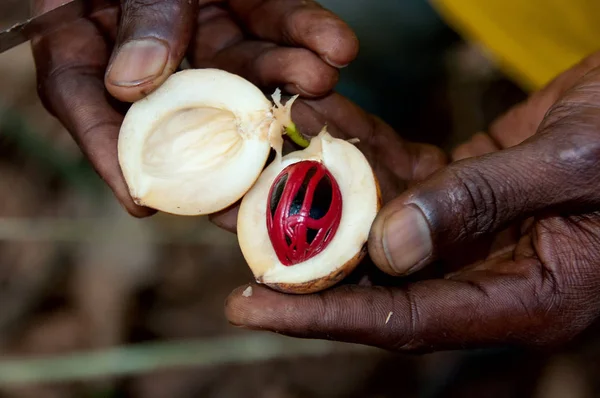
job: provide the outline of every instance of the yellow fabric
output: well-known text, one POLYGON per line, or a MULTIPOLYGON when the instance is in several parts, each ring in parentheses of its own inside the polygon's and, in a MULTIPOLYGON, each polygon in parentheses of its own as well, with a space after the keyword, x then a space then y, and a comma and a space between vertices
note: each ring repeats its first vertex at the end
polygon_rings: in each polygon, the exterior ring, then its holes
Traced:
POLYGON ((541 88, 560 73, 572 66, 588 55, 600 49, 600 0, 431 0, 433 5, 447 22, 466 38, 480 43, 493 55, 503 70, 525 89, 534 90, 541 88))

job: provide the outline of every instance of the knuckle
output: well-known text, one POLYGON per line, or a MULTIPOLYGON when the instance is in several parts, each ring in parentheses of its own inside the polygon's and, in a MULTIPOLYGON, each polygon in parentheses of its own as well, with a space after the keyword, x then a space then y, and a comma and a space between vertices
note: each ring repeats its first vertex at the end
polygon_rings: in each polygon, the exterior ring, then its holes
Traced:
MULTIPOLYGON (((544 139, 548 141, 546 146, 548 163, 550 167, 558 167, 560 172, 564 172, 564 178, 569 180, 570 184, 576 183, 588 185, 591 179, 597 179, 600 165, 600 105, 591 108, 586 105, 562 102, 553 107, 545 121, 540 133, 544 139)), ((597 103, 600 104, 600 96, 597 103)))
POLYGON ((133 15, 142 15, 148 12, 153 12, 173 6, 179 3, 175 1, 153 0, 125 0, 123 3, 123 10, 133 15))
MULTIPOLYGON (((448 170, 450 189, 448 193, 449 200, 449 209, 444 209, 460 216, 459 239, 464 237, 475 238, 497 227, 499 211, 505 211, 507 200, 500 202, 500 198, 507 196, 506 192, 497 192, 499 186, 505 185, 499 181, 491 180, 492 176, 485 175, 474 167, 464 166, 459 167, 451 165, 448 170)), ((508 191, 508 187, 506 187, 500 191, 508 191)))
POLYGON ((129 214, 131 216, 137 219, 144 219, 149 217, 153 214, 151 212, 145 209, 135 208, 131 207, 128 202, 124 201, 126 200, 121 200, 122 205, 125 206, 126 210, 129 214))
POLYGON ((600 216, 597 212, 592 214, 573 216, 567 218, 553 217, 538 223, 536 227, 536 245, 541 247, 539 265, 540 280, 546 282, 547 288, 548 303, 553 303, 552 311, 546 311, 555 319, 548 319, 548 324, 556 326, 555 340, 562 342, 567 341, 587 328, 598 316, 600 312, 600 297, 598 293, 600 286, 600 276, 597 271, 600 261, 600 252, 597 248, 600 243, 600 216))
MULTIPOLYGON (((133 35, 133 30, 144 29, 149 29, 153 31, 159 29, 165 25, 172 26, 174 23, 182 21, 179 16, 188 14, 188 7, 192 7, 192 3, 196 4, 199 2, 190 2, 186 0, 172 0, 168 1, 160 0, 125 0, 122 4, 123 19, 122 24, 126 36, 133 35)), ((138 32, 143 35, 148 32, 138 32)))
POLYGON ((397 335, 392 344, 391 348, 396 351, 415 352, 425 352, 429 349, 425 345, 423 340, 418 336, 421 336, 420 329, 420 314, 419 305, 417 301, 417 296, 408 288, 402 292, 403 294, 401 304, 396 303, 394 306, 395 313, 406 314, 403 323, 403 331, 397 335), (397 308, 398 306, 402 307, 399 313, 397 308))
POLYGON ((81 78, 86 76, 98 78, 104 75, 104 68, 100 66, 81 64, 77 62, 61 64, 42 75, 38 76, 37 92, 45 108, 50 112, 54 114, 58 111, 57 106, 65 101, 65 98, 71 98, 81 83, 81 78))
POLYGON ((599 253, 588 253, 591 251, 580 250, 582 241, 574 236, 578 235, 574 230, 566 228, 561 234, 537 226, 535 233, 537 237, 536 246, 551 249, 540 251, 539 258, 524 271, 523 276, 528 282, 522 302, 527 309, 527 329, 524 337, 531 345, 543 347, 560 345, 568 342, 582 332, 597 318, 600 307, 600 299, 597 294, 600 278, 595 274, 593 264, 597 264, 599 253))
POLYGON ((529 286, 519 299, 520 305, 527 318, 525 321, 528 326, 522 338, 527 341, 529 345, 541 347, 550 346, 564 340, 568 333, 561 321, 564 315, 564 310, 561 301, 561 288, 560 280, 553 269, 545 267, 543 263, 537 262, 536 266, 531 267, 525 272, 524 277, 528 282, 529 286))

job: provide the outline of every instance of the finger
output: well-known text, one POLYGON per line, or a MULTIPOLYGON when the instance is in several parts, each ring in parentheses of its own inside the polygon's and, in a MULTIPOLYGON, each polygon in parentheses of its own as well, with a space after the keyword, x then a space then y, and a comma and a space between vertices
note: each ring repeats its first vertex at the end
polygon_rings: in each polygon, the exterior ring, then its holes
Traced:
POLYGON ((237 23, 233 20, 228 12, 216 5, 210 5, 201 9, 198 18, 198 27, 191 44, 190 55, 190 61, 194 67, 212 67, 222 69, 240 75, 266 90, 273 90, 279 87, 291 94, 299 94, 305 97, 312 97, 321 96, 332 90, 338 80, 338 73, 336 69, 326 64, 315 53, 303 48, 280 47, 271 42, 244 40, 244 35, 237 23))
POLYGON ((111 45, 114 45, 118 35, 118 28, 120 12, 120 7, 116 6, 109 8, 105 9, 91 15, 90 19, 97 24, 96 25, 101 31, 104 36, 106 41, 111 45))
POLYGON ((600 80, 600 70, 588 74, 588 78, 561 100, 547 118, 538 134, 520 145, 498 152, 454 163, 420 185, 408 191, 381 210, 373 225, 369 246, 369 251, 376 264, 384 271, 394 275, 404 275, 418 270, 453 247, 478 240, 491 233, 501 230, 512 222, 532 216, 538 211, 560 210, 566 208, 572 212, 599 205, 596 189, 599 166, 600 93, 595 82, 600 80))
POLYGON ((61 122, 73 136, 98 173, 107 183, 120 201, 131 214, 140 217, 152 214, 151 210, 135 205, 130 196, 118 163, 117 150, 118 133, 123 116, 108 104, 103 81, 107 50, 104 40, 92 22, 85 20, 80 20, 45 37, 32 40, 33 53, 36 63, 40 94, 45 105, 61 122))
POLYGON ((232 233, 237 233, 237 218, 239 210, 239 203, 229 208, 216 213, 209 216, 209 220, 218 227, 232 233))
POLYGON ((198 2, 187 0, 168 0, 158 1, 136 0, 123 0, 121 18, 117 42, 106 72, 105 83, 108 90, 114 97, 122 101, 132 102, 142 98, 159 86, 178 68, 185 54, 193 31, 198 2))
POLYGON ((269 43, 244 41, 221 52, 213 58, 205 61, 196 61, 193 65, 197 67, 212 67, 225 70, 242 76, 267 91, 272 91, 280 87, 290 94, 299 94, 305 97, 315 97, 325 95, 336 85, 339 76, 337 71, 319 60, 316 55, 306 49, 300 49, 279 47, 269 43))
POLYGON ((517 262, 506 262, 500 267, 505 272, 477 271, 445 280, 430 280, 411 284, 402 288, 343 286, 312 295, 291 295, 281 294, 261 286, 253 285, 249 295, 245 285, 234 291, 227 299, 225 310, 227 318, 232 324, 250 329, 271 331, 295 337, 326 339, 371 345, 387 349, 411 351, 428 351, 446 349, 488 347, 497 344, 544 344, 555 340, 568 330, 556 320, 554 286, 549 278, 545 278, 541 267, 534 259, 517 262))
POLYGON ((457 161, 473 157, 481 156, 490 153, 495 152, 501 149, 491 138, 489 135, 482 133, 477 133, 467 142, 459 146, 453 151, 452 156, 453 161, 457 161))
POLYGON ((275 43, 305 48, 314 52, 330 65, 337 68, 345 66, 354 60, 358 52, 358 39, 349 26, 333 13, 325 9, 313 0, 229 0, 230 8, 244 23, 251 32, 258 37, 275 43))
POLYGON ((229 11, 222 4, 208 4, 200 8, 197 15, 196 25, 196 29, 191 38, 188 55, 192 64, 209 61, 214 58, 217 54, 225 49, 241 42, 245 39, 245 35, 237 21, 233 20, 229 11))
POLYGON ((530 96, 528 100, 514 107, 500 117, 490 126, 489 135, 479 133, 472 137, 468 142, 457 147, 453 152, 453 160, 455 161, 477 156, 518 145, 534 135, 537 131, 544 117, 555 102, 583 77, 588 73, 600 65, 600 52, 591 55, 570 69, 560 75, 544 88, 530 96))
POLYGON ((330 133, 338 138, 349 139, 356 138, 360 141, 357 145, 365 154, 374 168, 384 168, 390 170, 395 176, 397 180, 402 180, 405 184, 423 180, 446 164, 448 159, 440 149, 431 145, 409 142, 405 140, 387 124, 380 119, 368 113, 344 96, 335 93, 320 99, 298 101, 294 107, 294 120, 302 131, 314 136, 326 125, 330 133))
POLYGON ((535 134, 548 111, 554 105, 557 100, 569 90, 588 73, 600 66, 600 52, 589 56, 573 67, 561 74, 541 90, 535 93, 526 101, 510 110, 491 125, 489 134, 499 147, 506 148, 514 146, 519 144, 535 134))

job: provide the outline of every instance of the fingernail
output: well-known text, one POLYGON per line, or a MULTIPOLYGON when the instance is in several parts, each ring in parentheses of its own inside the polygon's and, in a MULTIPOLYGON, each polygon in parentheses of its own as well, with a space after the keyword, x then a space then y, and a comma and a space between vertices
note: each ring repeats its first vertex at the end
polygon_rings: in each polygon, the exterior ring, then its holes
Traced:
POLYGON ((385 220, 383 228, 383 248, 388 262, 393 270, 399 274, 404 275, 417 271, 423 261, 432 253, 432 241, 428 223, 420 210, 412 206, 408 206, 393 214, 385 220))
POLYGON ((320 95, 318 94, 312 93, 305 90, 303 88, 296 84, 288 84, 284 86, 284 90, 289 93, 295 95, 295 94, 299 94, 305 97, 317 97, 320 95))
POLYGON ((129 42, 122 46, 113 61, 108 72, 108 80, 113 84, 119 86, 133 86, 141 84, 160 76, 163 72, 167 63, 169 52, 168 47, 163 43, 155 39, 142 39, 129 42))
POLYGON ((340 65, 335 63, 336 62, 331 61, 331 60, 328 56, 324 56, 324 58, 325 62, 329 64, 331 66, 335 68, 340 69, 346 68, 349 64, 340 65))

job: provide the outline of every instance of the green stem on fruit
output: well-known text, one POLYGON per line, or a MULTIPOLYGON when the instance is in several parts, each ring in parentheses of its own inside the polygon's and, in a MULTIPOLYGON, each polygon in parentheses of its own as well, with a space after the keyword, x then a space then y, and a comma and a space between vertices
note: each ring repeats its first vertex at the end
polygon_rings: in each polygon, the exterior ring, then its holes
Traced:
POLYGON ((292 121, 291 124, 287 126, 286 127, 286 134, 294 143, 303 148, 307 148, 309 146, 310 142, 310 141, 303 136, 301 132, 299 132, 296 126, 292 121))

